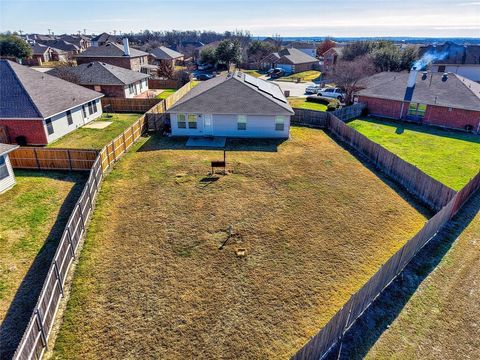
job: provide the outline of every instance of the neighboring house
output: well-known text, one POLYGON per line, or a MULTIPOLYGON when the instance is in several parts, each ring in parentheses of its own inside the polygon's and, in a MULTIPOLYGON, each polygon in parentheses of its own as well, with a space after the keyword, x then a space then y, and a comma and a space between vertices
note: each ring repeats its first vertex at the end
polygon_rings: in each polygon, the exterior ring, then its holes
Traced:
POLYGON ((6 191, 14 186, 16 182, 14 174, 9 158, 8 154, 14 150, 19 147, 16 145, 12 145, 0 143, 0 194, 6 191))
POLYGON ((323 53, 323 71, 326 72, 333 72, 338 60, 341 58, 343 51, 344 50, 340 47, 333 47, 323 53))
POLYGON ((67 61, 67 54, 63 51, 59 49, 53 48, 49 46, 38 43, 34 43, 36 44, 31 45, 32 50, 32 54, 31 56, 34 61, 37 65, 42 65, 42 63, 52 61, 67 61))
POLYGON ((162 46, 152 49, 149 55, 149 64, 159 65, 162 63, 168 63, 174 66, 179 62, 183 61, 184 55, 174 50, 168 48, 164 46, 162 46))
POLYGON ((419 55, 422 56, 426 54, 440 58, 434 61, 429 65, 429 69, 433 72, 448 73, 454 73, 465 77, 476 82, 480 82, 480 45, 459 45, 452 42, 446 42, 442 45, 430 45, 419 48, 419 55))
POLYGON ((25 143, 33 145, 45 145, 97 118, 103 113, 100 99, 104 95, 55 77, 35 70, 8 60, 0 60, 0 94, 0 125, 6 129, 10 140, 19 143, 25 143))
POLYGON ((299 50, 294 48, 287 48, 271 54, 261 60, 261 68, 265 69, 274 68, 282 68, 285 72, 290 73, 295 73, 314 69, 318 68, 319 60, 314 57, 310 56, 299 50))
POLYGON ((419 72, 411 69, 410 73, 404 72, 399 73, 387 72, 376 74, 362 81, 360 85, 365 88, 356 93, 356 101, 367 104, 369 114, 377 116, 406 120, 431 125, 480 132, 480 84, 476 83, 457 74, 449 74, 425 72, 419 72))
POLYGON ((142 66, 148 64, 148 53, 132 48, 130 48, 127 37, 124 40, 123 46, 116 43, 107 43, 106 45, 97 47, 93 46, 89 48, 85 51, 77 55, 76 58, 77 64, 79 65, 96 61, 102 62, 139 72, 142 66))
POLYGON ((42 41, 38 41, 38 43, 60 50, 65 54, 67 59, 70 60, 74 58, 76 54, 80 53, 80 48, 77 46, 64 40, 60 39, 54 39, 56 40, 42 41))
POLYGON ((59 35, 58 38, 67 42, 73 44, 78 47, 80 51, 84 51, 89 47, 91 46, 91 40, 87 36, 81 35, 69 35, 65 34, 63 35, 59 35))
POLYGON ((77 84, 96 91, 101 92, 108 97, 133 98, 148 91, 148 81, 149 75, 100 62, 94 62, 72 67, 57 68, 49 71, 48 74, 61 77, 67 73, 68 79, 77 84))
POLYGON ((316 46, 315 42, 311 41, 297 41, 291 43, 286 47, 291 48, 295 48, 312 57, 316 57, 316 46))
POLYGON ((202 83, 195 87, 169 109, 172 135, 177 136, 217 136, 255 138, 289 138, 290 118, 294 113, 283 93, 277 85, 251 76, 238 71, 227 75, 221 75, 202 83))
POLYGON ((96 36, 91 39, 91 46, 95 47, 104 46, 108 43, 111 42, 116 42, 118 41, 118 37, 117 36, 108 34, 104 32, 96 36))

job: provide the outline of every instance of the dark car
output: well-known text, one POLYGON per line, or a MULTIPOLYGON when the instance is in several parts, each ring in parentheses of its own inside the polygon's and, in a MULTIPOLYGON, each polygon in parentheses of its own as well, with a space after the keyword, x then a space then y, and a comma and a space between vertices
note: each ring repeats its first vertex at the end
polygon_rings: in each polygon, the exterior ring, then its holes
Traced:
POLYGON ((279 68, 275 68, 270 74, 271 79, 278 78, 285 75, 285 71, 283 69, 279 68))
POLYGON ((203 81, 211 79, 215 76, 211 74, 200 74, 196 76, 197 80, 203 81))

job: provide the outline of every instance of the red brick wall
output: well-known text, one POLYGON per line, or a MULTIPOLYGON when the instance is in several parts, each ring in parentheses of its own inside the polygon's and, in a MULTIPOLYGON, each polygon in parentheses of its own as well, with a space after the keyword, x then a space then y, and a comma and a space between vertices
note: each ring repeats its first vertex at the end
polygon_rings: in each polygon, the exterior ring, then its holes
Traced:
MULTIPOLYGON (((427 109, 422 123, 427 124, 441 126, 449 128, 464 129, 466 125, 472 125, 477 132, 480 121, 480 111, 474 111, 459 109, 437 106, 427 105, 427 109)), ((408 102, 404 102, 402 117, 400 113, 402 106, 402 102, 400 101, 381 99, 359 96, 358 101, 367 104, 367 108, 370 114, 398 119, 405 118, 408 111, 408 102)))
POLYGON ((123 85, 100 85, 100 90, 95 89, 95 86, 91 85, 85 85, 83 86, 92 90, 98 91, 102 93, 107 97, 112 97, 125 98, 125 93, 123 85))
POLYGON ((40 119, 24 120, 12 120, 0 119, 0 126, 6 127, 11 141, 14 142, 17 136, 26 136, 27 144, 32 145, 45 145, 48 143, 43 122, 44 121, 40 119))
MULTIPOLYGON (((95 61, 103 62, 109 64, 129 69, 136 71, 140 71, 141 64, 140 57, 136 58, 108 57, 77 57, 76 59, 78 65, 95 61)), ((148 64, 147 56, 144 56, 143 59, 144 59, 143 64, 148 64)))

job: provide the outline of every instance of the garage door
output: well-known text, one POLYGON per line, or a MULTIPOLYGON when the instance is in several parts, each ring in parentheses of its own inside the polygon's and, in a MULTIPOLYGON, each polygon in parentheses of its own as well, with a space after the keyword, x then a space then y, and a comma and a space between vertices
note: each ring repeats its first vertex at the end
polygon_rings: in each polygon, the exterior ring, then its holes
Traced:
POLYGON ((283 69, 285 72, 289 73, 293 72, 293 66, 288 64, 277 64, 276 67, 279 68, 283 69))

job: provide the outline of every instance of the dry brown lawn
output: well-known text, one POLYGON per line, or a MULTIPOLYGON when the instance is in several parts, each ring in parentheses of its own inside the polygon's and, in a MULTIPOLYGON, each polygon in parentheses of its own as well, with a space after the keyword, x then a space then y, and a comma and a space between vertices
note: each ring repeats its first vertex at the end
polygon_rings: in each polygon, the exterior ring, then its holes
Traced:
POLYGON ((104 183, 74 281, 71 296, 53 355, 57 359, 137 358, 176 359, 203 358, 247 359, 288 358, 313 336, 365 281, 424 224, 425 218, 390 187, 322 131, 303 128, 292 128, 292 139, 278 145, 271 142, 232 142, 227 156, 233 173, 208 182, 209 161, 223 157, 221 151, 184 149, 184 141, 152 137, 136 152, 128 154, 117 166, 104 183), (222 250, 218 249, 231 225, 234 235, 222 250), (237 248, 246 248, 247 257, 236 256, 237 248))

